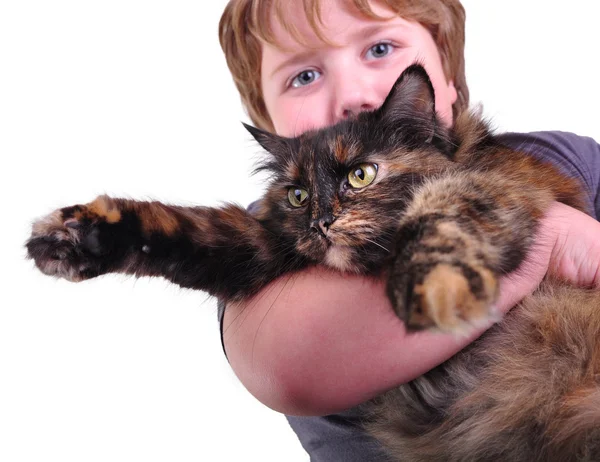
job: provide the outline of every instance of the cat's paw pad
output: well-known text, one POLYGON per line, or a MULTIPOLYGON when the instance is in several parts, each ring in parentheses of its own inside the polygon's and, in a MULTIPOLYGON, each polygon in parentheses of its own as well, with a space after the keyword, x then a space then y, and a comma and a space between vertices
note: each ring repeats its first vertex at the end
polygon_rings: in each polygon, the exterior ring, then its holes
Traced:
POLYGON ((102 213, 102 209, 98 204, 102 197, 90 204, 64 208, 55 211, 49 215, 33 223, 31 236, 26 244, 28 257, 34 260, 37 267, 45 274, 60 277, 75 282, 94 277, 101 274, 101 261, 100 257, 103 252, 103 248, 101 236, 101 225, 116 221, 114 214, 102 213))
POLYGON ((442 263, 435 266, 431 271, 426 274, 420 283, 414 285, 408 305, 407 324, 408 328, 436 328, 442 331, 457 333, 466 333, 474 327, 482 326, 494 320, 496 315, 493 306, 497 293, 497 279, 491 271, 482 267, 470 267, 462 268, 448 264, 442 263))

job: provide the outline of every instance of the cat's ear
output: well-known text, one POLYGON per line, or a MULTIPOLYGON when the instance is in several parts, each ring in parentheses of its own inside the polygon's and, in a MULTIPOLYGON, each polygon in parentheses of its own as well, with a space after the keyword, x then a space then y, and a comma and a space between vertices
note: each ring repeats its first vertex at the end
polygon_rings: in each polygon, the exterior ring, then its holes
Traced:
POLYGON ((435 128, 435 95, 433 86, 425 69, 420 64, 413 64, 404 70, 393 86, 386 99, 378 111, 382 120, 389 122, 393 124, 407 118, 421 120, 426 124, 431 123, 431 128, 435 128))
POLYGON ((243 125, 259 144, 268 152, 277 156, 283 149, 285 152, 287 145, 287 138, 282 137, 277 135, 242 122, 243 125))

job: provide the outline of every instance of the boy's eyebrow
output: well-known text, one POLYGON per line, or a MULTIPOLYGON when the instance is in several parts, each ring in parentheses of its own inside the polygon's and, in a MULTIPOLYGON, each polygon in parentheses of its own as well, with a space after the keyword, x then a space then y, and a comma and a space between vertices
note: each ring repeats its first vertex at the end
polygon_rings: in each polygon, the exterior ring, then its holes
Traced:
MULTIPOLYGON (((353 32, 349 37, 351 41, 361 38, 365 36, 370 36, 379 33, 388 29, 403 27, 403 24, 396 23, 390 24, 382 21, 381 23, 373 24, 360 28, 353 32)), ((279 64, 275 68, 271 73, 271 78, 282 69, 307 59, 314 55, 315 51, 314 49, 307 49, 307 50, 294 54, 279 64)))
POLYGON ((295 64, 295 63, 303 61, 309 58, 314 54, 314 50, 308 50, 292 55, 290 58, 286 59, 281 63, 271 72, 271 78, 277 73, 282 70, 282 69, 295 64))

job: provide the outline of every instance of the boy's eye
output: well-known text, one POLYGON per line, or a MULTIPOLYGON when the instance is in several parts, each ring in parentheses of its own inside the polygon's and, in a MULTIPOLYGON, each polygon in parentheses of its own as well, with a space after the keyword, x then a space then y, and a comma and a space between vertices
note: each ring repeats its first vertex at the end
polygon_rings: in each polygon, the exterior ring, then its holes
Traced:
POLYGON ((381 42, 374 45, 367 51, 366 56, 367 59, 378 59, 386 56, 393 50, 393 45, 385 42, 381 42))
POLYGON ((306 70, 301 72, 292 80, 291 85, 292 87, 296 88, 308 85, 318 79, 321 75, 321 73, 315 70, 306 70))

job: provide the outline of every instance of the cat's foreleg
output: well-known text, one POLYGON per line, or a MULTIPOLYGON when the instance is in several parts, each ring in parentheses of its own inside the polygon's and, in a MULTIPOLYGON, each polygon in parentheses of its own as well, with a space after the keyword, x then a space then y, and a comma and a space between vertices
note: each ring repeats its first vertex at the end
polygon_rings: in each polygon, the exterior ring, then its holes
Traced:
POLYGON ((445 331, 460 332, 473 326, 487 323, 497 317, 494 308, 500 276, 516 269, 523 260, 532 243, 537 221, 543 210, 552 199, 551 195, 493 173, 463 172, 429 180, 417 190, 401 221, 395 248, 395 254, 388 279, 388 294, 396 311, 409 328, 437 328, 445 331))
POLYGON ((34 223, 31 237, 26 244, 28 254, 43 273, 75 281, 80 281, 111 272, 125 273, 140 276, 161 276, 181 286, 205 291, 228 300, 241 299, 255 292, 282 272, 294 269, 294 263, 299 264, 283 240, 273 235, 241 207, 228 205, 221 208, 169 206, 159 202, 144 202, 100 196, 91 203, 63 208, 34 223))

